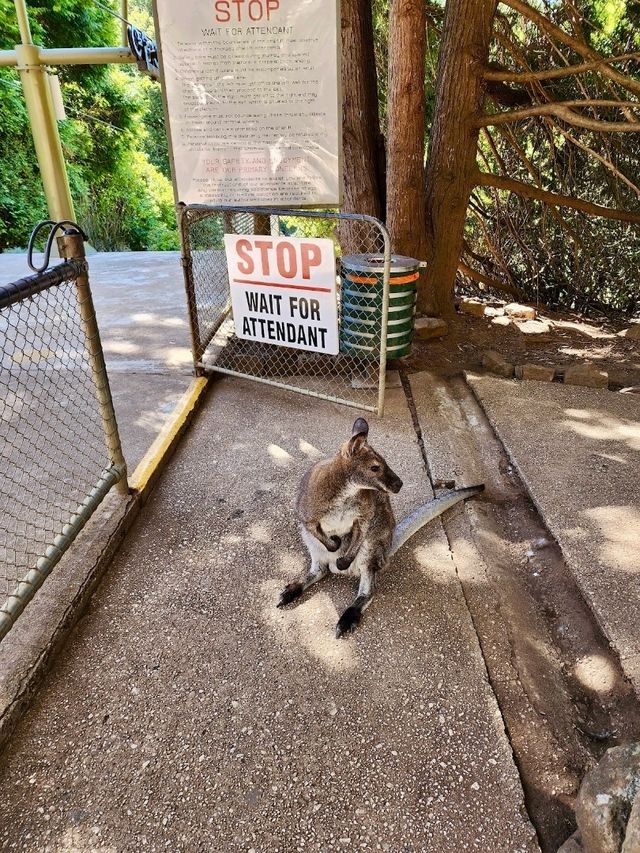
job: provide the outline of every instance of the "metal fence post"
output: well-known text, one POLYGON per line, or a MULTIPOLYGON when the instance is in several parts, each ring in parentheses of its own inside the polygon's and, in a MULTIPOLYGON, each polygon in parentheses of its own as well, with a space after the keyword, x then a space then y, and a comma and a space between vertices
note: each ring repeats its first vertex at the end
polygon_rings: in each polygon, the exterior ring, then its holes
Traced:
POLYGON ((189 242, 185 232, 188 226, 184 205, 178 204, 177 209, 178 224, 181 240, 181 262, 183 273, 192 345, 192 351, 195 373, 200 374, 201 370, 198 366, 205 348, 202 344, 193 275, 193 262, 189 242))
POLYGON ((90 360, 92 375, 99 405, 106 445, 112 462, 125 472, 116 485, 118 492, 124 495, 128 494, 128 486, 125 463, 104 359, 87 272, 83 236, 80 232, 74 229, 68 229, 63 236, 57 238, 58 248, 61 256, 68 260, 82 261, 85 271, 75 279, 77 297, 90 360))

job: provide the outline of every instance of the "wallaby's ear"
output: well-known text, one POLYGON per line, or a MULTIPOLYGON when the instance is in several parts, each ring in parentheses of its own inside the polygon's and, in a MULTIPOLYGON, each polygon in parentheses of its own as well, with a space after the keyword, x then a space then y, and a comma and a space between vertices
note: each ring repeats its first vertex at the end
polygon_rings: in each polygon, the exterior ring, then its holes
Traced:
POLYGON ((362 434, 367 437, 369 430, 369 426, 367 422, 364 418, 360 417, 355 420, 353 425, 352 432, 352 438, 362 434))
POLYGON ((366 420, 362 418, 357 418, 352 429, 352 436, 347 445, 347 455, 354 456, 366 442, 369 430, 369 426, 366 420))

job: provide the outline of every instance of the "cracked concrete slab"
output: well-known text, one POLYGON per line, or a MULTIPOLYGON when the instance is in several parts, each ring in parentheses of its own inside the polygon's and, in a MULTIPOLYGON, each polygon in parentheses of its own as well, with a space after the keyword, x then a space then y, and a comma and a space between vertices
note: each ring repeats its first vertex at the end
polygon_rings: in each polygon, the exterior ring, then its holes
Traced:
MULTIPOLYGON (((436 523, 401 550, 380 580, 378 594, 357 632, 346 640, 334 640, 334 623, 353 595, 352 582, 332 576, 291 609, 276 610, 277 591, 306 562, 291 510, 298 478, 316 456, 334 453, 357 414, 349 409, 238 380, 225 379, 217 383, 128 538, 37 701, 20 726, 0 772, 0 844, 4 850, 284 851, 384 850, 409 852, 450 850, 535 851, 537 846, 509 745, 443 531, 436 523)), ((371 439, 406 483, 396 502, 400 515, 432 496, 402 390, 389 392, 387 418, 371 423, 371 439)))
POLYGON ((445 514, 442 520, 491 679, 504 718, 526 792, 528 811, 533 818, 543 850, 555 851, 576 828, 572 806, 584 773, 593 768, 604 748, 617 744, 616 736, 636 737, 640 720, 638 702, 612 650, 579 591, 557 544, 553 543, 516 472, 474 395, 462 378, 444 379, 427 371, 409 375, 412 403, 420 430, 433 481, 461 486, 484 481, 486 492, 445 514), (583 735, 593 733, 591 742, 583 735))
POLYGON ((640 635, 637 616, 640 599, 640 400, 634 396, 593 389, 538 382, 516 382, 488 376, 467 375, 467 379, 525 483, 549 528, 557 540, 583 594, 589 603, 605 634, 617 650, 628 675, 640 692, 637 661, 640 654, 640 635))

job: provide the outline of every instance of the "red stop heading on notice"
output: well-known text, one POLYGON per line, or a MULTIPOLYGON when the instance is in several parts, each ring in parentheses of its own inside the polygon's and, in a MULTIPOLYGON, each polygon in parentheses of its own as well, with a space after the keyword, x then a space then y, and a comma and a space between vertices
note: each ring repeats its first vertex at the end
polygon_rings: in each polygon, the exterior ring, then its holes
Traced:
POLYGON ((280 0, 217 0, 214 4, 216 23, 228 23, 232 21, 239 24, 249 21, 253 22, 270 21, 272 14, 280 9, 280 0))
POLYGON ((279 241, 275 249, 272 239, 249 240, 241 239, 236 242, 236 251, 240 260, 237 265, 239 272, 245 275, 257 274, 266 277, 276 274, 285 279, 297 279, 310 280, 313 268, 321 265, 321 250, 316 244, 303 242, 299 243, 292 243, 279 241))

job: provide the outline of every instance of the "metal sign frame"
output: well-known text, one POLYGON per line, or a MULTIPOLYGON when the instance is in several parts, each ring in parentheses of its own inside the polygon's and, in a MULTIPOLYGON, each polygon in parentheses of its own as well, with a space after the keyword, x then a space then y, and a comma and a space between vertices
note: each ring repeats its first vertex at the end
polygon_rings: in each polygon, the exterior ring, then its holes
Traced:
POLYGON ((384 415, 391 252, 390 237, 384 225, 374 218, 366 215, 313 210, 179 204, 178 211, 182 249, 182 262, 187 300, 195 371, 200 374, 215 372, 237 376, 384 415), (250 223, 269 221, 269 229, 259 233, 275 236, 288 236, 283 230, 283 221, 289 218, 308 221, 308 229, 313 230, 313 224, 334 221, 337 228, 352 229, 351 236, 343 241, 342 249, 383 256, 383 284, 380 324, 376 334, 374 356, 308 354, 316 357, 313 382, 292 373, 297 384, 287 377, 286 349, 272 344, 262 344, 264 356, 242 356, 236 365, 230 364, 211 352, 224 324, 230 324, 231 307, 226 259, 222 245, 222 233, 250 233, 250 223), (375 374, 365 392, 357 392, 350 382, 350 372, 362 368, 371 371, 375 365, 375 374), (202 223, 210 228, 212 238, 194 238, 194 230, 202 223), (237 230, 239 221, 243 230, 237 230))

